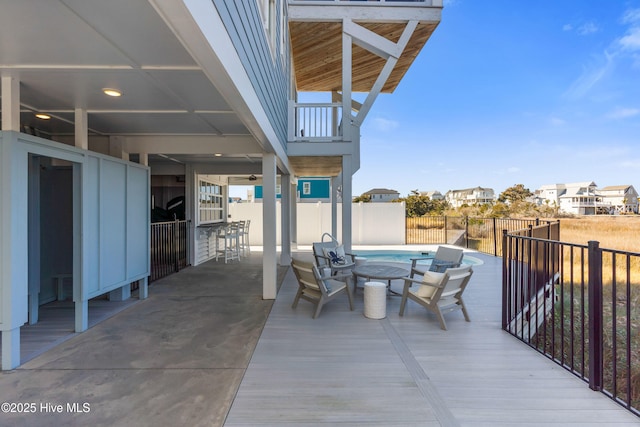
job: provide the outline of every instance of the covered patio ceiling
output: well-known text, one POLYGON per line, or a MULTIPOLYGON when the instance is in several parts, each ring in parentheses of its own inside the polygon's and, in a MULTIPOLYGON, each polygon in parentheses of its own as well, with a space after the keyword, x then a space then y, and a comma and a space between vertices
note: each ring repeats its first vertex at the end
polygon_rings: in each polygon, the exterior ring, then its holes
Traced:
POLYGON ((150 162, 171 162, 164 154, 180 162, 232 162, 238 167, 259 164, 264 148, 254 129, 247 126, 251 119, 242 114, 243 98, 212 70, 209 64, 203 65, 203 59, 217 60, 216 55, 192 22, 184 22, 186 14, 168 13, 174 5, 164 0, 135 1, 129 0, 98 1, 94 0, 0 0, 0 73, 4 76, 13 76, 20 81, 21 131, 62 142, 73 141, 76 108, 87 110, 89 137, 121 136, 132 142, 141 137, 171 137, 177 146, 194 140, 207 147, 204 152, 196 154, 174 148, 169 154, 150 149, 150 162), (117 89, 122 95, 117 98, 104 95, 103 88, 117 89), (37 119, 35 113, 47 113, 49 120, 37 119), (242 150, 232 147, 242 141, 242 150), (214 153, 223 153, 224 159, 215 157, 214 153), (188 27, 193 34, 184 33, 188 27))

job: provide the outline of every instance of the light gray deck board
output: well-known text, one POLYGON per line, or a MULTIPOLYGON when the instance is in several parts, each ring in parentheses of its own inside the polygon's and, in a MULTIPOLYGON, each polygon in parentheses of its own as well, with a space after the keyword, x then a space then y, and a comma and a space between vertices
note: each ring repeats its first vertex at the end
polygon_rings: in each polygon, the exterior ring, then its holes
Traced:
MULTIPOLYGON (((328 303, 317 319, 311 319, 312 305, 302 300, 294 311, 291 306, 297 286, 292 273, 286 277, 225 422, 225 426, 323 425, 450 426, 524 426, 545 425, 616 426, 639 425, 640 419, 601 394, 590 390, 584 382, 500 329, 501 259, 479 255, 486 263, 474 268, 474 275, 465 295, 472 322, 466 323, 459 311, 445 315, 449 331, 441 331, 436 317, 409 300, 404 318, 398 315, 400 297, 387 297, 387 319, 373 320, 364 318, 362 292, 358 291, 353 312, 349 311, 346 298, 328 303)), ((394 280, 391 287, 399 291, 401 283, 394 280)))

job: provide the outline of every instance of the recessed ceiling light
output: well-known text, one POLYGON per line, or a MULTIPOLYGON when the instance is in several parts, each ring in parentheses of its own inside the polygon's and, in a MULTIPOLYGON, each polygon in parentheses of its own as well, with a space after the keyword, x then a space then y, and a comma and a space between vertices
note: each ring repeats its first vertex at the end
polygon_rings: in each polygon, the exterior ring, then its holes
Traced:
POLYGON ((119 97, 123 94, 119 90, 111 88, 103 88, 103 93, 104 93, 109 96, 114 97, 119 97))
POLYGON ((220 153, 215 153, 214 156, 216 157, 220 157, 223 155, 220 153))
POLYGON ((52 117, 50 115, 42 113, 36 113, 35 116, 40 119, 44 120, 48 120, 52 117))

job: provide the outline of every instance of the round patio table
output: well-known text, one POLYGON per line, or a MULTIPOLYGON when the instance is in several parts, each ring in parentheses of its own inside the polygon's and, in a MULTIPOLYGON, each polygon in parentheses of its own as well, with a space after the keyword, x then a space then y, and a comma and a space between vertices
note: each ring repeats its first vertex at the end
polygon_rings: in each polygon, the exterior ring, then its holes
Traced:
POLYGON ((366 264, 360 265, 352 269, 355 283, 357 283, 357 277, 362 277, 368 280, 374 279, 385 280, 389 283, 387 287, 391 293, 398 294, 390 289, 391 280, 404 278, 409 276, 410 272, 408 269, 386 265, 387 264, 367 263, 366 264))

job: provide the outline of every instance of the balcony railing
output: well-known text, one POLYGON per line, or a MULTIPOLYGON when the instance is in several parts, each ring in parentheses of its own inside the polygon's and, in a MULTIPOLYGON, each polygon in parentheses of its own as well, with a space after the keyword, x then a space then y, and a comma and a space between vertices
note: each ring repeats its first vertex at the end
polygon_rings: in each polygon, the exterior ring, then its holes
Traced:
POLYGON ((640 416, 640 337, 638 324, 640 295, 640 254, 599 248, 598 242, 590 242, 588 246, 565 243, 552 239, 535 237, 529 229, 519 233, 505 234, 503 240, 503 329, 510 333, 588 383, 590 388, 603 393, 635 414, 640 416))
POLYGON ((288 141, 293 142, 322 142, 341 141, 343 138, 343 132, 341 124, 343 108, 341 103, 300 103, 290 102, 289 112, 290 116, 289 135, 288 141))

